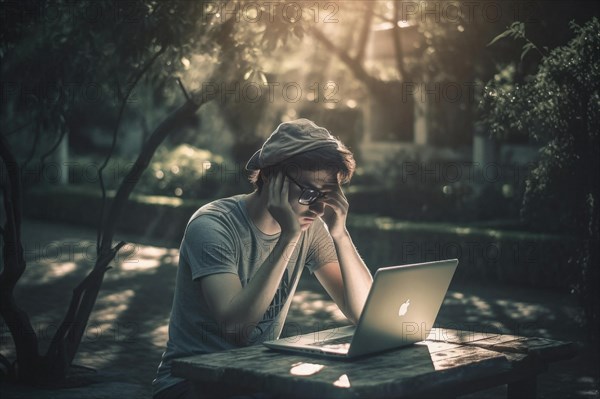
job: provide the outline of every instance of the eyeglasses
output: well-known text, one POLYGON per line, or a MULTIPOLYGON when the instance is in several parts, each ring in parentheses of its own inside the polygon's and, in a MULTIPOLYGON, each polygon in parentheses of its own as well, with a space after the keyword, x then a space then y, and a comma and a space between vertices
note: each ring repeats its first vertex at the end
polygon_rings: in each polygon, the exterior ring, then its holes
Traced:
POLYGON ((326 194, 314 189, 308 188, 301 185, 294 179, 288 175, 286 176, 293 182, 302 190, 300 195, 298 199, 298 202, 303 205, 310 205, 316 202, 318 199, 326 196, 326 194))

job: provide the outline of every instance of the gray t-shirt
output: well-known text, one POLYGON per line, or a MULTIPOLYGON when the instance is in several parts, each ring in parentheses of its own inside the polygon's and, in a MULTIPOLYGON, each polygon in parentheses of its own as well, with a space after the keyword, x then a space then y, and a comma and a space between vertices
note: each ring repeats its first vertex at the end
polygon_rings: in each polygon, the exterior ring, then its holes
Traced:
MULTIPOLYGON (((238 275, 243 287, 248 283, 277 243, 280 234, 266 235, 255 226, 247 214, 245 199, 247 195, 238 195, 209 203, 196 211, 188 223, 180 248, 180 255, 174 296, 169 325, 168 342, 155 378, 152 383, 154 394, 183 380, 171 375, 171 361, 178 358, 231 349, 236 347, 223 337, 221 326, 210 316, 199 281, 202 277, 219 273, 232 273, 238 275)), ((279 337, 304 265, 312 273, 324 264, 338 260, 333 242, 322 220, 318 217, 307 230, 302 232, 300 240, 291 254, 281 282, 271 303, 260 322, 240 329, 240 334, 248 334, 248 343, 255 344, 279 337)))

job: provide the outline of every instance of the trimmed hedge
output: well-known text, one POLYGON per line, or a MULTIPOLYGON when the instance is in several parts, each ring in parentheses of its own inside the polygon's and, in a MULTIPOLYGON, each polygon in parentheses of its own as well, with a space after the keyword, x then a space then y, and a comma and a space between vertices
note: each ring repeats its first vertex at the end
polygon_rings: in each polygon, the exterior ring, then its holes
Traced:
MULTIPOLYGON (((363 214, 351 213, 348 219, 348 228, 359 251, 372 270, 385 266, 458 257, 460 261, 455 279, 479 279, 524 285, 569 289, 577 274, 569 264, 569 258, 573 252, 575 240, 564 236, 451 225, 452 224, 409 222, 363 214)), ((178 247, 188 220, 195 211, 210 200, 197 201, 168 197, 132 195, 116 227, 120 232, 159 239, 174 247, 178 247)), ((101 195, 99 191, 92 191, 73 186, 29 190, 24 196, 24 213, 28 217, 97 227, 101 205, 101 195)), ((115 193, 108 192, 108 198, 115 193)))
MULTIPOLYGON (((211 201, 209 200, 198 201, 184 200, 174 197, 138 195, 132 195, 117 222, 117 230, 120 232, 164 240, 171 246, 178 247, 186 225, 192 214, 201 206, 211 201)), ((102 201, 100 190, 92 190, 74 186, 46 187, 42 189, 33 189, 26 192, 23 197, 24 213, 28 217, 60 222, 82 225, 94 228, 98 228, 102 201)), ((108 213, 112 197, 116 195, 114 191, 107 191, 107 199, 104 213, 108 213)))
POLYGON ((383 217, 356 214, 349 218, 348 227, 355 243, 366 263, 373 269, 383 266, 456 258, 460 261, 455 279, 476 279, 539 287, 568 289, 575 281, 577 273, 569 264, 569 258, 573 252, 575 240, 571 238, 555 235, 458 226, 438 223, 427 223, 405 222, 383 217))

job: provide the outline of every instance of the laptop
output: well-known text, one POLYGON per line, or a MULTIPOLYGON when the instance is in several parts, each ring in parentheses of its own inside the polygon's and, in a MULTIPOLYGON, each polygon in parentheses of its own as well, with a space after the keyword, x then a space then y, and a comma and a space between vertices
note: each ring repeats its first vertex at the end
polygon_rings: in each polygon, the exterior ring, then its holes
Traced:
POLYGON ((298 335, 265 342, 263 344, 271 349, 295 352, 335 358, 353 358, 409 345, 426 339, 432 328, 458 264, 457 259, 379 268, 376 272, 373 282, 360 318, 356 326, 349 326, 330 329, 302 335, 298 335))

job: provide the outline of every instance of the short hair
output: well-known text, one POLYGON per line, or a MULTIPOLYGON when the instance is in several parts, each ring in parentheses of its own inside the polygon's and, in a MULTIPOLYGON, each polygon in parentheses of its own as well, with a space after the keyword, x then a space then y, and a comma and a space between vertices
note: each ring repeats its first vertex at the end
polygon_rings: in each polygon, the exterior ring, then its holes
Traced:
POLYGON ((276 174, 281 171, 296 177, 300 175, 302 171, 311 171, 324 170, 336 174, 338 183, 343 184, 348 183, 351 179, 356 167, 355 161, 352 152, 340 141, 336 139, 338 145, 337 148, 326 146, 295 155, 275 165, 251 172, 248 179, 260 194, 263 185, 262 176, 268 177, 276 174))

